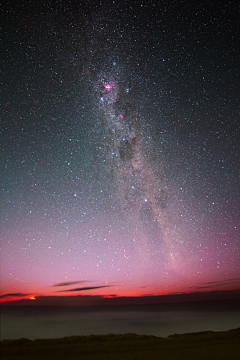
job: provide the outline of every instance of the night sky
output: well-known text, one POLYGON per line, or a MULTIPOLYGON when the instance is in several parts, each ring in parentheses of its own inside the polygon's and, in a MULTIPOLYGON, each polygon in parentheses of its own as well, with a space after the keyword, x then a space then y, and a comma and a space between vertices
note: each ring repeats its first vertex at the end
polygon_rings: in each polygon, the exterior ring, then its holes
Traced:
POLYGON ((157 295, 222 290, 240 289, 240 143, 239 14, 240 9, 236 2, 217 1, 117 1, 60 1, 7 1, 3 8, 2 31, 2 106, 1 235, 1 300, 5 301, 50 296, 98 295, 111 297, 157 295))

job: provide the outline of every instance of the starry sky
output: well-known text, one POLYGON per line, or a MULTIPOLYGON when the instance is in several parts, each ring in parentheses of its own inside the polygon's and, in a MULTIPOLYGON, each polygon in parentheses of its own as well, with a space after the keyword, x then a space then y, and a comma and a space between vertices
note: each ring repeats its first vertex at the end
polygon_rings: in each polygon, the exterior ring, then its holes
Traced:
POLYGON ((239 53, 239 7, 236 2, 216 1, 136 1, 76 1, 7 1, 3 8, 2 53, 2 106, 1 229, 1 301, 78 296, 79 304, 84 296, 115 297, 135 297, 211 291, 235 290, 240 288, 240 178, 239 53))

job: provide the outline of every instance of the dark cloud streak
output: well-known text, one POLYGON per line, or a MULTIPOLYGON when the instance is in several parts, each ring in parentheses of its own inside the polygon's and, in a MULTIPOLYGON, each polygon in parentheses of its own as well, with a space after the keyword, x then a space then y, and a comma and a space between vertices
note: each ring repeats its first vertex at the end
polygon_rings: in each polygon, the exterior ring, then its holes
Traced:
POLYGON ((200 286, 194 288, 197 290, 204 289, 215 287, 225 286, 226 285, 238 283, 240 279, 238 278, 234 279, 230 279, 225 281, 218 281, 218 282, 216 281, 208 282, 204 284, 202 285, 204 286, 200 286))
POLYGON ((6 294, 0 295, 0 298, 13 297, 20 297, 27 296, 30 294, 20 293, 10 293, 6 294))
POLYGON ((70 292, 81 291, 92 290, 102 288, 110 287, 111 286, 115 286, 113 285, 107 285, 103 286, 89 287, 87 287, 77 288, 65 290, 56 291, 59 292, 70 292))
POLYGON ((59 283, 52 285, 52 287, 67 286, 76 284, 81 283, 87 282, 87 280, 81 280, 83 281, 79 281, 65 282, 59 283))

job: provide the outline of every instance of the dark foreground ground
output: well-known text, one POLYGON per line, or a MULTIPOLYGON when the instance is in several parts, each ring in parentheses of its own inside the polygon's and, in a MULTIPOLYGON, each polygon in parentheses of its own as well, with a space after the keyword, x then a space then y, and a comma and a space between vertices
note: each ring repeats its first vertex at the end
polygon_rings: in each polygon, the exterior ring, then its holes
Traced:
POLYGON ((209 359, 214 360, 223 359, 236 360, 240 359, 240 328, 224 332, 206 332, 178 335, 173 335, 166 338, 160 338, 152 336, 129 334, 122 335, 84 336, 71 337, 60 339, 36 340, 32 341, 27 339, 11 340, 5 340, 1 341, 1 360, 17 360, 30 359, 38 360, 42 359, 47 360, 71 360, 75 359, 118 360, 138 360, 142 359, 153 360, 157 359, 165 360, 169 359, 176 360, 180 359, 205 360, 209 359))

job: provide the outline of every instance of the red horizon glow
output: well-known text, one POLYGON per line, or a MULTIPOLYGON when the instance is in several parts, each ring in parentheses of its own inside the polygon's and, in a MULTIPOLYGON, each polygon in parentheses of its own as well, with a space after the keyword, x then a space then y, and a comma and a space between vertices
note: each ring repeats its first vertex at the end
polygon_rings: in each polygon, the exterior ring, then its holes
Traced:
POLYGON ((124 299, 122 298, 142 299, 155 298, 156 303, 162 297, 172 297, 180 295, 184 296, 200 294, 198 296, 209 294, 224 294, 224 296, 228 295, 231 291, 240 290, 240 283, 238 278, 230 284, 225 284, 225 286, 221 284, 217 284, 208 290, 204 289, 197 289, 193 286, 188 289, 184 286, 175 288, 175 291, 169 291, 162 289, 162 291, 155 289, 146 288, 141 290, 133 289, 124 290, 119 288, 119 286, 113 286, 105 288, 84 290, 71 292, 72 287, 68 285, 66 290, 62 289, 60 295, 59 290, 53 291, 45 289, 45 291, 40 291, 32 293, 30 292, 31 287, 28 288, 29 294, 20 294, 21 287, 18 288, 19 292, 14 294, 9 293, 9 296, 7 296, 0 298, 0 303, 15 302, 21 300, 29 300, 38 302, 37 299, 51 298, 57 302, 62 298, 68 304, 67 298, 71 303, 71 300, 79 296, 86 297, 94 299, 99 296, 106 299, 124 299))

